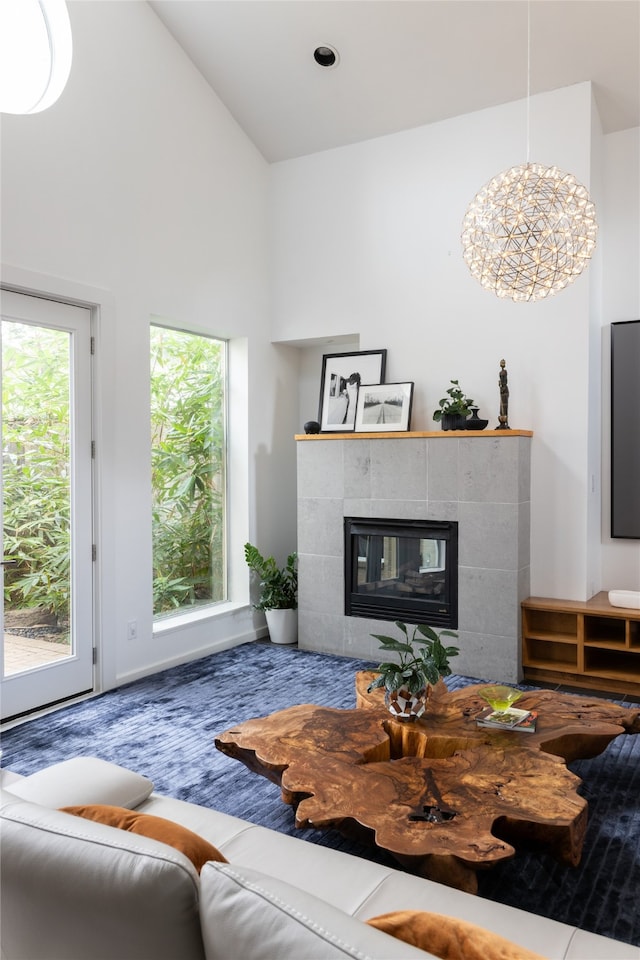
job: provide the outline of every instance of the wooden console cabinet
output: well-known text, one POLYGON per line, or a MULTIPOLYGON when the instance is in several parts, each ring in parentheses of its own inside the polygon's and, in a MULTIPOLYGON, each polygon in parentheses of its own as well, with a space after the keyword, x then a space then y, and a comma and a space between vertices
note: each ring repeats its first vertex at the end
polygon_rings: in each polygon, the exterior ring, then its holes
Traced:
POLYGON ((539 681, 615 693, 631 694, 640 699, 640 610, 612 606, 605 591, 584 602, 532 597, 522 602, 522 632, 524 680, 534 682, 539 681))

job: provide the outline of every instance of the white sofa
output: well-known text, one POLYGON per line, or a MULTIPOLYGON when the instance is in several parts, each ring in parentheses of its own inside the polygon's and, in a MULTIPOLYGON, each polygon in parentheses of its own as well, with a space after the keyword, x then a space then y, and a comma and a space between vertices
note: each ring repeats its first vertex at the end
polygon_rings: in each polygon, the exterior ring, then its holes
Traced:
POLYGON ((492 902, 346 854, 300 840, 200 806, 155 794, 149 779, 96 758, 79 757, 22 778, 4 770, 2 778, 2 956, 8 960, 322 960, 335 957, 390 959, 433 956, 363 923, 366 919, 395 910, 423 910, 465 919, 542 956, 578 960, 640 960, 638 948, 492 902), (207 863, 199 876, 188 857, 161 842, 60 811, 60 807, 85 804, 108 804, 148 813, 183 825, 214 844, 229 862, 207 863))

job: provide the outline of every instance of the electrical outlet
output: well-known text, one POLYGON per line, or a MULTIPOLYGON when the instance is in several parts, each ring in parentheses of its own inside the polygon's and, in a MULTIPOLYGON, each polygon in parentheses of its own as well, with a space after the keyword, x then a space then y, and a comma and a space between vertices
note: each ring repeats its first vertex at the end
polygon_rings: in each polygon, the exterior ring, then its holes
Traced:
POLYGON ((137 620, 129 620, 127 626, 127 639, 131 641, 137 639, 137 620))

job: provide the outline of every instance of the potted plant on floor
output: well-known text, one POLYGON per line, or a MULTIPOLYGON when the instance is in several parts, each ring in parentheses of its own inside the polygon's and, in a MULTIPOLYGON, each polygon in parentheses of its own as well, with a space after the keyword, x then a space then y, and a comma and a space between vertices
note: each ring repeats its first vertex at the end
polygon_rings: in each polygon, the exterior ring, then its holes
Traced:
POLYGON ((379 641, 384 652, 399 654, 398 660, 383 662, 378 665, 379 676, 369 685, 369 690, 385 687, 385 700, 389 710, 397 719, 414 720, 422 716, 426 708, 432 687, 443 677, 451 674, 449 658, 459 654, 459 648, 452 646, 445 647, 440 640, 442 636, 457 638, 457 634, 449 630, 436 631, 427 625, 416 625, 410 638, 405 623, 396 620, 395 626, 404 634, 404 640, 385 635, 371 634, 379 641))
POLYGON ((433 414, 433 420, 441 423, 442 430, 465 429, 466 420, 470 413, 474 402, 471 398, 466 397, 460 388, 458 380, 450 380, 451 386, 446 390, 447 396, 439 401, 438 407, 433 414))
POLYGON ((273 556, 263 557, 257 548, 247 542, 244 546, 245 559, 249 567, 260 579, 260 594, 258 602, 253 605, 256 609, 264 611, 271 641, 275 643, 286 644, 296 643, 297 638, 297 589, 298 585, 297 556, 295 552, 288 555, 284 568, 280 568, 273 556))

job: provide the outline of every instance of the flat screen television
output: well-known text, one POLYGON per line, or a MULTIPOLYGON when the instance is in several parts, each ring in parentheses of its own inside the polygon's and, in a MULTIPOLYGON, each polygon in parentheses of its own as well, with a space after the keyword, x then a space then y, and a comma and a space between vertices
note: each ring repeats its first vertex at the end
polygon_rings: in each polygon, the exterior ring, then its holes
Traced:
POLYGON ((611 323, 611 537, 616 538, 640 539, 640 320, 611 323))

